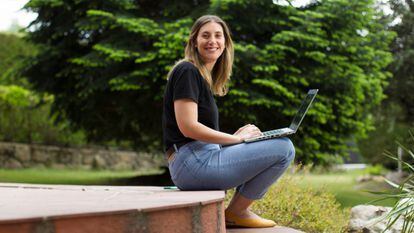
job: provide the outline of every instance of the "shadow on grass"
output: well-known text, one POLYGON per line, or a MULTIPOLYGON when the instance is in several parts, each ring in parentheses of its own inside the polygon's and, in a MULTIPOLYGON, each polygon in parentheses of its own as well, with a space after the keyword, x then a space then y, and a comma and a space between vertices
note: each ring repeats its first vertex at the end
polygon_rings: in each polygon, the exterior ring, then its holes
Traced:
POLYGON ((163 171, 162 172, 161 174, 157 174, 143 175, 133 177, 121 178, 115 178, 110 180, 108 184, 108 185, 123 186, 172 186, 174 185, 171 179, 168 167, 163 166, 159 169, 163 171))

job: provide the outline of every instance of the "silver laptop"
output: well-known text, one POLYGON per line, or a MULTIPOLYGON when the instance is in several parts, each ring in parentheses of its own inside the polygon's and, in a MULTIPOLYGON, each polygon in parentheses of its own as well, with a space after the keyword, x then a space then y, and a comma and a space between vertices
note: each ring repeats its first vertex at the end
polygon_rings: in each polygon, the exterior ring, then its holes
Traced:
POLYGON ((297 112, 290 125, 288 128, 283 128, 274 130, 266 131, 260 136, 252 138, 246 139, 243 141, 247 143, 252 142, 274 138, 281 137, 296 133, 296 132, 308 110, 310 106, 317 94, 318 90, 319 89, 312 89, 308 91, 307 96, 306 96, 297 112))

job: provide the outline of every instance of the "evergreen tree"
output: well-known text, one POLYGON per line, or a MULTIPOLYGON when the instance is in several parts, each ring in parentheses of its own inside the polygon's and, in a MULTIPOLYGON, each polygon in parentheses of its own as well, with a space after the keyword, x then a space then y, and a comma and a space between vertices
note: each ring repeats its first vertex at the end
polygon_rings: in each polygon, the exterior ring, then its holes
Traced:
POLYGON ((391 60, 388 45, 392 37, 379 22, 371 0, 346 0, 321 1, 303 8, 280 6, 269 0, 246 1, 242 0, 189 1, 114 1, 59 0, 49 1, 31 0, 26 7, 40 14, 32 25, 33 30, 29 38, 36 43, 42 45, 42 52, 24 72, 38 89, 55 95, 55 110, 71 120, 75 126, 87 130, 89 138, 95 141, 116 140, 129 140, 142 147, 160 149, 162 98, 167 74, 174 62, 183 56, 183 50, 192 22, 201 15, 208 13, 217 14, 227 22, 232 30, 236 49, 235 65, 228 96, 217 99, 219 104, 221 129, 230 133, 245 123, 256 123, 262 130, 288 125, 308 88, 319 88, 320 92, 297 135, 293 137, 299 159, 304 162, 329 163, 337 159, 334 154, 344 155, 346 141, 353 135, 360 137, 365 135, 373 124, 367 116, 370 110, 381 101, 386 80, 390 75, 384 69, 391 60))
POLYGON ((55 124, 54 119, 54 115, 50 113, 51 104, 53 101, 53 96, 40 94, 31 90, 30 86, 25 77, 19 76, 19 70, 26 66, 25 59, 35 56, 37 51, 36 47, 32 44, 25 41, 22 34, 8 33, 0 33, 0 131, 0 141, 20 142, 27 143, 62 144, 81 144, 85 141, 82 132, 71 132, 66 121, 55 124))
POLYGON ((55 96, 54 109, 63 117, 70 119, 74 127, 85 129, 91 141, 103 142, 115 139, 133 141, 137 147, 151 147, 159 149, 161 134, 160 126, 162 107, 162 96, 167 71, 178 57, 181 57, 182 49, 192 21, 190 17, 198 9, 206 6, 206 1, 151 1, 113 0, 107 1, 73 0, 60 0, 48 1, 32 0, 26 5, 27 9, 38 13, 38 17, 30 26, 36 29, 29 36, 30 40, 43 46, 42 52, 28 69, 24 72, 38 90, 50 93, 55 96))
POLYGON ((388 94, 390 101, 395 101, 402 107, 403 111, 402 115, 404 116, 402 120, 408 123, 409 127, 414 127, 414 96, 411 91, 414 90, 414 30, 413 26, 414 22, 414 2, 410 0, 395 0, 390 2, 394 13, 394 17, 398 18, 402 21, 390 28, 397 33, 397 35, 392 44, 392 49, 394 60, 390 67, 390 69, 394 77, 391 81, 386 93, 388 94))
MULTIPOLYGON (((396 142, 406 145, 410 144, 411 139, 409 135, 409 131, 414 129, 414 96, 410 93, 414 88, 414 29, 412 26, 414 22, 414 3, 410 0, 391 0, 389 3, 394 13, 387 18, 389 29, 397 33, 391 44, 391 50, 393 54, 393 61, 388 68, 393 75, 389 86, 384 90, 387 97, 374 112, 375 126, 377 130, 370 132, 368 139, 360 140, 359 147, 363 155, 370 163, 380 163, 385 165, 390 168, 396 168, 396 161, 389 159, 384 161, 384 151, 388 151, 392 153, 397 153, 398 144, 396 142)), ((404 160, 411 161, 408 154, 404 160)))
POLYGON ((225 125, 235 127, 242 122, 254 121, 263 129, 270 129, 275 127, 288 125, 306 92, 309 88, 319 88, 320 90, 315 103, 304 120, 303 125, 293 138, 299 161, 318 163, 330 163, 340 158, 333 155, 347 155, 346 141, 352 137, 359 138, 366 136, 367 131, 372 128, 372 120, 369 116, 370 111, 383 99, 383 89, 390 74, 385 69, 392 59, 388 47, 393 34, 387 31, 384 25, 380 24, 378 13, 373 9, 373 1, 367 0, 362 1, 330 0, 308 5, 302 8, 295 8, 291 6, 279 6, 268 1, 216 1, 214 7, 232 27, 236 43, 236 67, 231 90, 228 99, 223 99, 225 125))

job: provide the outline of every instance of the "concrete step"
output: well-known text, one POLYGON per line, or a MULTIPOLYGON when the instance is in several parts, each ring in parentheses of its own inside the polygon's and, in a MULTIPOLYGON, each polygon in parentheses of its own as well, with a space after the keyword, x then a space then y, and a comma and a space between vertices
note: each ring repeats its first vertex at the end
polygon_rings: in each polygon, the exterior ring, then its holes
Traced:
MULTIPOLYGON (((136 186, 90 186, 68 185, 49 185, 0 183, 0 233, 134 233, 185 233, 189 232, 200 233, 226 233, 224 215, 224 199, 225 195, 223 191, 181 191, 174 189, 166 189, 162 187, 136 186)), ((300 231, 283 227, 252 229, 232 228, 226 230, 231 233, 300 233, 300 231)))
POLYGON ((170 233, 199 232, 225 232, 224 211, 224 191, 208 191, 186 192, 155 187, 102 186, 49 185, 14 184, 6 183, 0 183, 0 233, 120 233, 138 232, 161 233, 166 232, 170 233))

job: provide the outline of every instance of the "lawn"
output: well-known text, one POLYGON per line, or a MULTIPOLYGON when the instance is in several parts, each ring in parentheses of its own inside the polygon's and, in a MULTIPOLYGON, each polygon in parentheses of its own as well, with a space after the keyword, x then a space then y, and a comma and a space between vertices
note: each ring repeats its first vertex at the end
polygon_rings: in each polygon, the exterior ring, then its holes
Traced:
MULTIPOLYGON (((32 183, 55 184, 99 185, 111 185, 115 179, 126 179, 142 175, 159 174, 163 171, 157 169, 136 171, 103 171, 56 169, 51 169, 43 168, 41 169, 33 169, 11 170, 0 169, 0 182, 32 183)), ((382 191, 390 189, 385 183, 371 181, 362 183, 357 183, 356 178, 364 173, 361 171, 353 171, 351 172, 321 174, 294 174, 298 177, 299 185, 305 187, 309 186, 315 189, 320 189, 334 194, 336 198, 343 208, 350 207, 360 204, 364 204, 380 198, 380 197, 369 193, 367 190, 374 191, 382 191)), ((377 205, 393 206, 394 200, 384 200, 373 204, 377 205)))
POLYGON ((85 185, 106 185, 111 184, 113 180, 124 178, 130 178, 142 175, 155 174, 160 174, 161 170, 154 169, 134 171, 117 171, 95 170, 81 170, 59 169, 50 169, 46 168, 36 169, 30 168, 32 169, 10 170, 0 169, 0 182, 30 183, 45 184, 62 184, 85 185))
MULTIPOLYGON (((369 202, 380 199, 380 196, 371 193, 368 191, 391 191, 390 186, 384 182, 370 181, 359 183, 356 181, 357 177, 363 175, 364 171, 358 170, 360 171, 351 171, 338 173, 318 174, 299 174, 294 176, 299 176, 299 184, 303 187, 309 186, 315 189, 320 189, 325 190, 335 195, 336 198, 343 208, 350 207, 360 204, 366 204, 369 202)), ((374 205, 393 206, 396 200, 388 199, 372 203, 374 205)))

